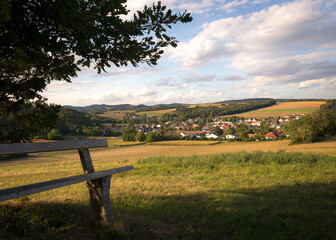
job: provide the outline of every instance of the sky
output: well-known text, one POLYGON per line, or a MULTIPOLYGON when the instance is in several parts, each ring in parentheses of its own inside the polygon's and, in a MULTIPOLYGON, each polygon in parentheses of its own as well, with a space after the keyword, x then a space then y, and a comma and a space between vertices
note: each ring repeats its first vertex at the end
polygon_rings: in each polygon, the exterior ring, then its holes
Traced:
MULTIPOLYGON (((176 13, 187 11, 192 14, 193 19, 191 23, 174 25, 168 33, 176 37, 179 42, 177 48, 167 47, 162 57, 154 67, 142 64, 137 67, 113 67, 106 69, 107 73, 99 74, 93 69, 83 69, 71 83, 55 81, 51 83, 42 95, 48 98, 48 102, 64 105, 85 106, 96 104, 131 104, 135 105, 144 104, 149 105, 179 103, 193 104, 210 103, 228 100, 248 98, 283 98, 288 99, 321 98, 325 99, 336 98, 336 0, 300 0, 288 1, 254 0, 163 0, 161 2, 176 13)), ((127 0, 127 6, 131 14, 147 5, 151 5, 154 0, 127 0)))

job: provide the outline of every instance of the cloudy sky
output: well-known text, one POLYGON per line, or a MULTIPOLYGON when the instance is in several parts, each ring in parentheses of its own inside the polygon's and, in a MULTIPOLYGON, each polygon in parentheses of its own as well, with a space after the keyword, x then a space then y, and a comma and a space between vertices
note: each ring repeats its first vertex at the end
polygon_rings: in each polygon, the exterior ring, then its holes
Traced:
MULTIPOLYGON (((84 69, 71 83, 61 82, 53 82, 44 94, 50 102, 66 105, 84 106, 94 104, 143 104, 152 105, 164 103, 207 103, 225 100, 260 97, 283 98, 336 98, 336 0, 302 0, 288 1, 254 0, 162 0, 163 3, 176 12, 187 10, 192 13, 194 19, 192 23, 176 25, 169 33, 180 41, 178 47, 167 49, 156 67, 141 65, 137 68, 129 67, 119 68, 115 67, 108 69, 108 72, 100 75, 90 69, 84 69)), ((153 0, 129 0, 127 4, 131 12, 152 4, 153 0)))

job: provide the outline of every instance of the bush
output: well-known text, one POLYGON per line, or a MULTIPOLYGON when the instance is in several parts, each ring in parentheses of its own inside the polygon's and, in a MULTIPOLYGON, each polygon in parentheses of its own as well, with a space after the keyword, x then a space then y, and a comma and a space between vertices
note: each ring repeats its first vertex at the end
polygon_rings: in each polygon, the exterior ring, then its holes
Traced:
POLYGON ((162 134, 153 132, 149 132, 151 133, 147 133, 146 136, 146 142, 152 142, 159 141, 164 139, 164 136, 162 134))
POLYGON ((137 133, 137 132, 134 126, 133 125, 129 125, 123 129, 122 132, 122 140, 125 141, 135 141, 135 137, 137 133))
POLYGON ((57 129, 53 129, 47 134, 47 138, 50 140, 62 140, 64 139, 61 135, 59 131, 57 129))

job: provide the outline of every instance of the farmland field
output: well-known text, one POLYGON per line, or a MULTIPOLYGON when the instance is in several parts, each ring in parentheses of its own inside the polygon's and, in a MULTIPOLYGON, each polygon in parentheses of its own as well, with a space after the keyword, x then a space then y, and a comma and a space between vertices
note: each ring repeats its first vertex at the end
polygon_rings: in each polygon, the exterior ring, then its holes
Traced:
POLYGON ((220 103, 211 103, 207 104, 196 104, 187 106, 190 108, 193 108, 197 106, 204 107, 208 107, 212 106, 213 108, 213 106, 220 107, 223 105, 220 103))
POLYGON ((137 112, 136 114, 141 116, 142 115, 158 116, 159 117, 167 113, 169 113, 170 114, 175 112, 176 110, 176 108, 173 108, 169 109, 159 110, 153 111, 149 111, 137 112))
MULTIPOLYGON (((166 141, 159 145, 145 145, 113 147, 121 141, 117 138, 109 138, 110 147, 106 149, 94 149, 91 154, 96 171, 134 164, 134 170, 126 173, 113 175, 111 185, 111 201, 116 221, 111 227, 96 227, 90 223, 89 212, 89 196, 84 183, 53 190, 10 201, 0 203, 0 239, 294 239, 335 239, 336 233, 334 226, 335 221, 336 145, 336 138, 331 138, 312 144, 289 145, 289 141, 245 142, 219 143, 212 145, 195 145, 194 141, 186 145, 180 141, 166 141)), ((80 160, 76 151, 34 154, 28 157, 0 162, 0 188, 3 188, 64 177, 82 173, 80 160)))
POLYGON ((305 102, 284 102, 268 107, 257 110, 252 111, 239 114, 235 114, 232 116, 249 117, 256 117, 254 118, 261 117, 271 117, 291 115, 301 114, 306 113, 304 114, 309 114, 321 108, 319 107, 326 102, 323 101, 317 101, 315 102, 311 101, 307 101, 305 102))
POLYGON ((114 114, 110 113, 112 114, 96 114, 101 117, 110 118, 118 120, 122 120, 124 118, 125 114, 126 113, 112 113, 114 114))

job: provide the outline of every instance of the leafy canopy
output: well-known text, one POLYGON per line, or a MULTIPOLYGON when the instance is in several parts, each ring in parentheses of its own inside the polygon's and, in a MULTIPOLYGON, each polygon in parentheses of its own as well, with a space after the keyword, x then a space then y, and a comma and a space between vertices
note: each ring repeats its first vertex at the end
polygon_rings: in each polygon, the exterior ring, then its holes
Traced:
MULTIPOLYGON (((71 82, 71 78, 75 77, 82 67, 92 67, 100 73, 113 65, 118 66, 126 66, 130 64, 137 67, 139 63, 146 63, 151 66, 156 65, 163 52, 162 48, 169 46, 176 47, 177 41, 175 37, 166 35, 166 30, 179 22, 186 23, 192 21, 190 13, 174 14, 159 2, 136 13, 131 20, 124 20, 127 13, 126 0, 62 0, 55 1, 43 0, 1 0, 0 6, 0 117, 5 117, 18 112, 25 108, 32 108, 35 103, 45 104, 46 99, 41 96, 41 92, 45 90, 47 85, 54 80, 71 82)), ((0 127, 4 131, 12 131, 4 128, 0 127)))

